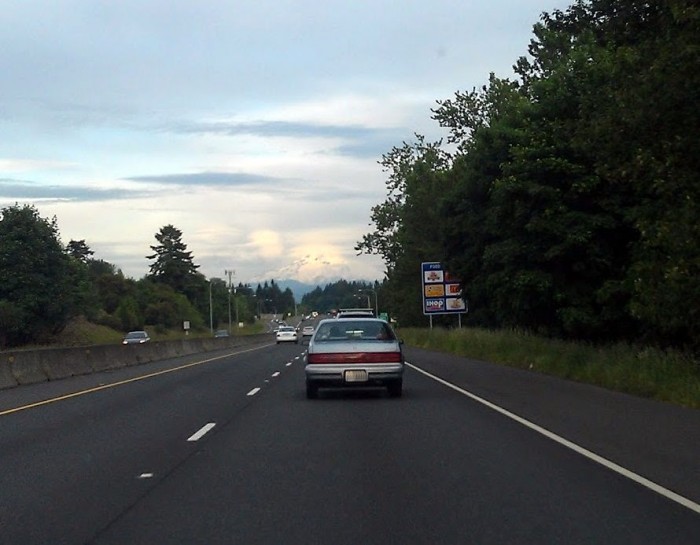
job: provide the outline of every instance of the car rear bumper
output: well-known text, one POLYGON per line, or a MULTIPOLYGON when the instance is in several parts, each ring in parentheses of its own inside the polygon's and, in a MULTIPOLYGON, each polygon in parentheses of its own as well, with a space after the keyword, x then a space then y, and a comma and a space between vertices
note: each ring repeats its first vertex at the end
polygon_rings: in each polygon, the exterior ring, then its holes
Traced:
POLYGON ((399 363, 386 363, 384 364, 376 364, 364 365, 360 364, 352 365, 322 364, 307 364, 305 368, 306 377, 307 381, 318 383, 331 384, 337 384, 357 386, 370 385, 383 382, 388 382, 402 379, 404 369, 404 365, 399 363), (368 379, 366 382, 345 382, 345 371, 349 370, 363 370, 367 371, 368 379))

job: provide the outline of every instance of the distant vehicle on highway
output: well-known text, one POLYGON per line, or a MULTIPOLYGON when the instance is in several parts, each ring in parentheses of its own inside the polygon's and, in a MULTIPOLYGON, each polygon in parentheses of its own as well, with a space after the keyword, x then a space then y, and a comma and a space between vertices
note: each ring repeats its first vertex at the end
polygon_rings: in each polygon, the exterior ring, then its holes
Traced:
POLYGON ((402 381, 404 369, 404 361, 401 344, 388 322, 374 318, 336 318, 322 320, 318 325, 310 341, 306 356, 305 370, 307 399, 317 398, 319 387, 333 387, 356 388, 379 386, 386 387, 391 397, 400 397, 402 393, 402 381))
POLYGON ((142 344, 150 341, 150 338, 146 331, 140 330, 138 331, 131 331, 126 334, 122 341, 122 344, 142 344))
POLYGON ((312 326, 305 326, 302 330, 302 337, 311 337, 316 329, 312 326))
POLYGON ((370 308, 350 308, 346 309, 339 309, 336 315, 336 318, 353 318, 374 317, 374 311, 370 308))
POLYGON ((293 342, 298 344, 298 333, 296 328, 292 326, 280 326, 276 333, 276 343, 278 344, 281 342, 293 342))

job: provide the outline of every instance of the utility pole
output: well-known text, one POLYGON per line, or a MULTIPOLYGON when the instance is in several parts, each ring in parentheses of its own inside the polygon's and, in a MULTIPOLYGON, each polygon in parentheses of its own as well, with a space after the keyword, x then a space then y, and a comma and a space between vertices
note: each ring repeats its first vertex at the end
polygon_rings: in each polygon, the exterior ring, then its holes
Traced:
POLYGON ((209 279, 209 308, 210 330, 210 334, 213 335, 213 320, 212 299, 212 281, 213 280, 209 279))
POLYGON ((231 322, 231 292, 232 278, 235 274, 235 270, 225 270, 225 275, 228 276, 228 321, 229 325, 228 330, 230 335, 232 333, 231 322))
POLYGON ((239 316, 239 312, 237 300, 237 289, 234 285, 233 292, 234 290, 234 304, 235 312, 236 326, 236 330, 238 333, 239 323, 240 325, 239 316))
MULTIPOLYGON (((375 298, 375 304, 374 313, 375 317, 379 317, 378 304, 378 298, 376 290, 369 288, 358 290, 359 295, 364 293, 362 292, 368 291, 373 293, 375 298)), ((367 297, 367 308, 372 308, 370 296, 367 292, 363 294, 367 297)))

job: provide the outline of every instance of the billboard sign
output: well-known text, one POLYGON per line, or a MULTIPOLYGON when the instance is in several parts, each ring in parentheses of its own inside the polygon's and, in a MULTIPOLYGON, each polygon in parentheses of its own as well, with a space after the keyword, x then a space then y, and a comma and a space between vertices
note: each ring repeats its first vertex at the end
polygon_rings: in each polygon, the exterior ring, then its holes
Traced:
POLYGON ((444 270, 440 262, 424 262, 421 264, 422 274, 422 288, 423 312, 425 315, 444 314, 458 314, 467 312, 467 307, 465 301, 462 296, 460 282, 447 271, 444 270))

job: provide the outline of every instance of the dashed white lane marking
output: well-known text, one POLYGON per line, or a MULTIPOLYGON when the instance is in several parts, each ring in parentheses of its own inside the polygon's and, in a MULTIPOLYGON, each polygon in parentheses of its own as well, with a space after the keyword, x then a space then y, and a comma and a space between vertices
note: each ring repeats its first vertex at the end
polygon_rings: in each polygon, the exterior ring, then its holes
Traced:
POLYGON ((432 379, 511 419, 601 465, 653 491, 695 512, 700 514, 700 505, 674 492, 595 453, 552 432, 489 401, 463 389, 412 364, 406 362, 406 365, 432 379))
POLYGON ((186 440, 189 442, 194 442, 200 439, 213 428, 215 427, 216 423, 208 423, 186 440))
POLYGON ((286 362, 286 367, 288 367, 292 365, 292 362, 288 362, 287 364, 286 362))
POLYGON ((12 408, 0 411, 0 417, 13 413, 26 410, 85 395, 100 391, 167 374, 180 371, 234 356, 265 348, 275 345, 268 344, 238 351, 214 357, 151 373, 112 383, 102 384, 96 387, 70 393, 62 395, 58 397, 47 399, 26 405, 12 408))
POLYGON ((281 374, 280 372, 276 372, 271 375, 273 377, 277 377, 281 374))
POLYGON ((247 396, 253 396, 257 394, 260 390, 260 389, 258 386, 247 393, 247 396))
POLYGON ((149 479, 154 477, 154 474, 152 473, 143 473, 138 476, 138 479, 149 479))

